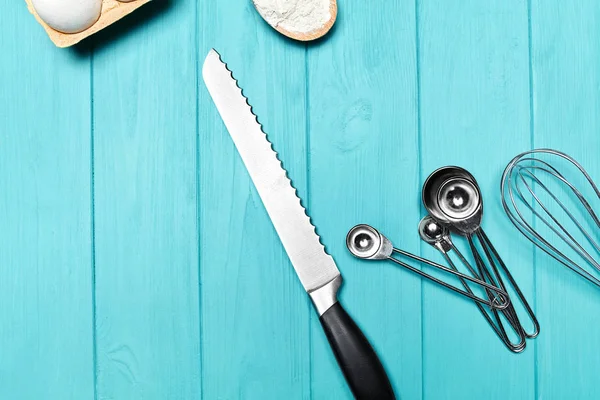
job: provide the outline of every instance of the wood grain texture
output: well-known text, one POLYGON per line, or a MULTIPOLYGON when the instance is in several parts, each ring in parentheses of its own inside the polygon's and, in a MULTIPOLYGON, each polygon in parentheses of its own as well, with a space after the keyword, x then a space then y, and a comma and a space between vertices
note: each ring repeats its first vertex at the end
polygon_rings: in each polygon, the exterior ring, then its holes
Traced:
MULTIPOLYGON (((533 127, 535 147, 551 147, 561 149, 581 162, 598 183, 600 179, 600 161, 598 155, 600 148, 600 120, 598 116, 600 97, 600 49, 598 45, 600 36, 600 4, 594 1, 583 1, 576 4, 567 4, 557 1, 532 1, 531 7, 533 127)), ((598 288, 588 283, 538 250, 536 254, 537 285, 536 296, 540 320, 544 327, 544 335, 539 338, 537 380, 539 398, 550 399, 562 399, 574 396, 584 399, 598 398, 597 380, 594 372, 600 367, 598 348, 600 333, 600 319, 597 314, 600 309, 600 295, 598 288)))
POLYGON ((600 296, 598 290, 529 245, 512 227, 502 211, 498 193, 501 170, 514 155, 529 148, 549 146, 569 152, 599 181, 600 7, 595 1, 523 0, 458 1, 396 0, 374 5, 360 0, 340 0, 337 23, 325 39, 306 45, 285 39, 263 21, 248 0, 152 2, 116 25, 88 39, 88 48, 55 49, 22 1, 0 0, 3 18, 0 27, 0 381, 0 399, 351 399, 316 316, 227 132, 203 84, 199 67, 210 48, 216 48, 234 71, 344 277, 340 300, 378 350, 400 399, 597 399, 600 395, 594 378, 600 364, 598 349, 600 296), (351 257, 345 247, 345 234, 357 222, 375 225, 399 247, 441 261, 434 249, 420 243, 416 230, 424 211, 420 204, 421 184, 434 168, 454 163, 470 170, 482 185, 485 207, 483 225, 536 310, 543 330, 521 356, 507 352, 472 303, 390 264, 362 262, 351 257))
POLYGON ((90 99, 90 58, 62 52, 49 45, 41 29, 26 29, 16 41, 15 34, 21 27, 35 25, 24 3, 8 0, 0 2, 3 17, 0 26, 0 225, 0 399, 91 399, 94 394, 93 323, 91 242, 90 99))
MULTIPOLYGON (((421 113, 421 181, 434 170, 445 165, 458 165, 472 172, 481 187, 484 204, 483 226, 528 299, 533 299, 533 275, 531 247, 515 234, 500 206, 499 195, 500 176, 505 165, 514 155, 530 147, 528 55, 528 15, 526 1, 447 1, 442 8, 436 1, 419 0, 419 34, 421 113)), ((530 340, 524 354, 514 355, 506 349, 471 302, 425 282, 423 298, 423 343, 424 399, 451 399, 457 396, 463 399, 525 399, 534 397, 534 345, 530 340)), ((438 261, 442 257, 429 246, 423 253, 438 261)))
MULTIPOLYGON (((260 199, 200 77, 199 105, 200 164, 200 241, 202 294, 203 384, 204 399, 305 399, 310 397, 310 363, 309 308, 308 299, 294 271, 260 199)), ((306 128, 305 48, 277 34, 263 21, 249 1, 237 0, 229 2, 203 2, 199 9, 200 61, 213 46, 233 72, 274 146, 300 195, 306 197, 306 128)))
MULTIPOLYGON (((368 223, 377 227, 403 247, 417 251, 420 243, 416 230, 419 219, 418 182, 417 81, 415 28, 415 5, 413 1, 398 1, 382 3, 377 7, 358 1, 347 1, 340 5, 341 14, 328 40, 308 49, 310 162, 309 167, 309 210, 324 243, 337 262, 345 281, 341 294, 342 303, 363 330, 380 356, 399 396, 408 399, 421 398, 421 301, 420 282, 417 277, 390 264, 360 261, 352 258, 345 246, 345 237, 348 230, 357 223, 368 223), (386 23, 386 18, 392 15, 399 19, 394 23, 386 23)), ((337 367, 317 318, 312 317, 312 391, 314 398, 326 399, 351 398, 350 393, 337 367)))
POLYGON ((191 399, 200 397, 201 382, 199 329, 198 232, 196 205, 196 82, 195 1, 176 1, 146 24, 140 34, 124 37, 94 52, 94 82, 93 103, 94 119, 95 248, 96 259, 97 395, 99 399, 191 399))

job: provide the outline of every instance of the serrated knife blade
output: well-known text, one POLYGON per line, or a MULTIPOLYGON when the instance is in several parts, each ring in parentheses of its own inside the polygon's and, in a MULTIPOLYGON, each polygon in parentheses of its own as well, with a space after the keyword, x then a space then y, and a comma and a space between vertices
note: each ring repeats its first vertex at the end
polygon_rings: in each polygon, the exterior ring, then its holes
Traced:
POLYGON ((244 163, 283 245, 302 284, 311 297, 335 356, 354 396, 359 399, 395 399, 394 395, 388 378, 375 352, 356 324, 337 301, 337 292, 341 282, 341 275, 332 257, 325 250, 282 164, 253 112, 249 103, 231 72, 215 50, 211 50, 204 61, 202 75, 207 88, 244 163))
POLYGON ((338 277, 340 273, 332 257, 325 250, 291 182, 278 157, 237 83, 231 73, 221 61, 218 54, 214 50, 209 53, 204 64, 202 72, 207 87, 264 204, 274 226, 305 290, 309 292, 323 286, 338 277))

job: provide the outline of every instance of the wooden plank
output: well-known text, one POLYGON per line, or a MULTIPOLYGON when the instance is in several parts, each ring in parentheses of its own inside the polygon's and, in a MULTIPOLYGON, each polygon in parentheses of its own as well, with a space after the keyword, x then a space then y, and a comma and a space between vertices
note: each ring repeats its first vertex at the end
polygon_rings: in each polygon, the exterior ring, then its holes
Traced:
POLYGON ((0 399, 88 399, 94 397, 92 274, 91 241, 90 102, 89 57, 58 50, 48 42, 43 31, 32 18, 23 2, 0 1, 3 19, 0 27, 0 69, 2 76, 0 103, 0 218, 2 225, 0 232, 0 339, 2 346, 0 361, 0 399))
MULTIPOLYGON (((407 399, 421 399, 421 290, 419 278, 386 262, 374 263, 353 259, 345 247, 346 232, 357 223, 370 223, 403 247, 417 253, 420 240, 415 233, 419 219, 417 99, 417 75, 414 1, 381 2, 376 8, 368 2, 346 1, 340 4, 340 17, 330 36, 324 41, 308 50, 310 118, 309 210, 326 247, 336 260, 345 280, 341 293, 342 303, 364 331, 383 361, 398 396, 407 399)), ((351 397, 323 333, 317 315, 312 315, 312 390, 314 398, 345 399, 351 397)))
MULTIPOLYGON (((200 173, 200 222, 202 302, 203 378, 204 398, 291 399, 310 398, 309 302, 241 160, 200 77, 199 107, 200 173)), ((215 47, 234 73, 279 154, 301 196, 306 196, 305 81, 304 46, 285 39, 266 24, 247 0, 234 0, 227 2, 199 2, 199 55, 201 63, 211 47, 215 47)))
MULTIPOLYGON (((110 43, 103 43, 94 54, 94 130, 97 345, 98 398, 123 399, 145 398, 162 399, 172 398, 183 399, 200 398, 201 386, 199 327, 198 234, 196 203, 196 85, 195 0, 173 2, 144 23, 144 28, 124 34, 110 43)), ((152 3, 144 8, 149 11, 160 4, 152 3)))
MULTIPOLYGON (((532 249, 515 234, 500 206, 498 188, 502 170, 511 157, 530 146, 528 42, 528 22, 527 3, 521 0, 467 1, 447 1, 442 8, 437 1, 419 0, 419 42, 421 89, 421 181, 435 169, 445 165, 459 165, 473 173, 481 187, 485 206, 483 226, 529 300, 533 304, 533 286, 532 249)), ((423 287, 423 343, 424 397, 435 399, 481 399, 533 398, 534 393, 534 345, 530 340, 524 354, 514 355, 504 347, 472 302, 428 283, 423 287)), ((436 260, 443 260, 436 250, 428 246, 422 253, 436 260)))
MULTIPOLYGON (((600 69, 600 3, 593 1, 584 1, 571 4, 558 1, 543 1, 533 0, 531 6, 532 61, 534 120, 534 147, 549 147, 561 150, 574 157, 587 168, 598 183, 600 176, 600 161, 597 154, 600 149, 600 119, 598 115, 600 69)), ((600 359, 597 346, 600 335, 600 325, 596 316, 600 305, 598 289, 539 251, 536 254, 537 288, 536 295, 540 319, 544 329, 538 343, 538 366, 537 370, 538 398, 550 399, 581 398, 597 398, 596 372, 600 367, 600 359)))

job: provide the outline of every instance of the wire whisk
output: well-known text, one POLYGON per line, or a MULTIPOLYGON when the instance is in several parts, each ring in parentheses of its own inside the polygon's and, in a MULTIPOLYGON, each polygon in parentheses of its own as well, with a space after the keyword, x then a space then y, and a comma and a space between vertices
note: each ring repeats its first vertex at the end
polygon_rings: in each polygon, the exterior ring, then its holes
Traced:
POLYGON ((501 195, 503 207, 513 225, 531 242, 558 261, 600 288, 600 219, 594 206, 600 199, 600 191, 586 170, 574 159, 565 153, 551 149, 536 149, 518 155, 510 161, 503 174, 501 182, 501 195))

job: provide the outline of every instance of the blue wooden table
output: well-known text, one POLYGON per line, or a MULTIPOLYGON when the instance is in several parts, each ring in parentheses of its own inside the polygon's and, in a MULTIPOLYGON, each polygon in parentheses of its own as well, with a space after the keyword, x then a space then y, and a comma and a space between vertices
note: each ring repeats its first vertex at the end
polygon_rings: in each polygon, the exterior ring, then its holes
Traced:
POLYGON ((307 45, 284 39, 264 23, 247 0, 158 0, 73 49, 55 49, 21 0, 0 0, 0 399, 349 399, 350 395, 310 305, 202 81, 199 68, 207 51, 214 46, 231 66, 280 154, 330 253, 334 256, 346 281, 341 296, 382 359, 401 399, 597 399, 600 362, 600 292, 526 243, 509 224, 498 199, 500 173, 514 154, 535 147, 552 146, 574 155, 597 180, 600 176, 600 9, 599 1, 525 0, 402 0, 377 2, 341 0, 338 22, 327 39, 307 45), (377 226, 401 247, 439 260, 439 254, 420 242, 415 227, 423 214, 418 195, 424 179, 434 168, 453 163, 471 170, 480 183, 486 200, 485 228, 536 310, 543 332, 518 356, 505 350, 471 302, 387 264, 374 265, 353 259, 345 248, 345 233, 360 221, 377 226))

